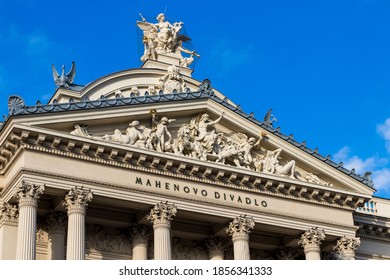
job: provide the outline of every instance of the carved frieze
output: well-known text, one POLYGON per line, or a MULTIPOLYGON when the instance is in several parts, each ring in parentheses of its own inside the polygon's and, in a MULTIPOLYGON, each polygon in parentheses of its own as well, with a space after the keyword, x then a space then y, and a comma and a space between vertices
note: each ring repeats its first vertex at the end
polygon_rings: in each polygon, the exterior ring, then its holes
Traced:
POLYGON ((173 248, 172 253, 173 259, 178 260, 204 260, 208 259, 207 253, 204 247, 200 242, 196 241, 189 240, 185 240, 178 238, 173 238, 173 248))
POLYGON ((86 229, 86 249, 91 251, 106 252, 111 253, 122 254, 130 256, 131 254, 131 247, 130 238, 125 229, 118 229, 109 227, 105 227, 100 225, 88 225, 86 229))
POLYGON ((13 205, 5 202, 1 202, 0 200, 0 223, 4 222, 7 223, 17 224, 18 222, 18 217, 19 213, 17 205, 13 205))

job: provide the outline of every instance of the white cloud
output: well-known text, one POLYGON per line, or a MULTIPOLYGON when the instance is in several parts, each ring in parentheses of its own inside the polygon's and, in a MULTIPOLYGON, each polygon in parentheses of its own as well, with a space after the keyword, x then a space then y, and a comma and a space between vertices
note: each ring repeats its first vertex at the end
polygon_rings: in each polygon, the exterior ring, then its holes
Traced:
POLYGON ((385 139, 386 143, 385 143, 387 151, 390 153, 390 118, 389 118, 382 124, 377 125, 377 132, 385 139))
POLYGON ((378 170, 374 171, 372 176, 374 183, 374 185, 378 192, 381 192, 390 193, 390 168, 385 168, 378 170))
POLYGON ((343 146, 338 152, 334 154, 333 158, 336 163, 341 162, 343 162, 343 166, 347 169, 352 169, 354 168, 357 174, 362 174, 367 171, 372 170, 378 165, 385 160, 374 157, 370 157, 366 159, 362 159, 359 157, 355 155, 351 156, 351 152, 349 147, 347 146, 343 146))
POLYGON ((347 146, 343 146, 338 152, 334 154, 333 158, 335 162, 343 161, 344 165, 343 166, 348 169, 355 168, 357 174, 363 174, 367 171, 372 171, 372 179, 374 183, 374 187, 377 191, 377 195, 386 195, 390 194, 390 168, 384 167, 384 166, 388 161, 387 159, 381 158, 374 156, 368 157, 370 158, 363 159, 355 155, 351 155, 351 149, 347 146))

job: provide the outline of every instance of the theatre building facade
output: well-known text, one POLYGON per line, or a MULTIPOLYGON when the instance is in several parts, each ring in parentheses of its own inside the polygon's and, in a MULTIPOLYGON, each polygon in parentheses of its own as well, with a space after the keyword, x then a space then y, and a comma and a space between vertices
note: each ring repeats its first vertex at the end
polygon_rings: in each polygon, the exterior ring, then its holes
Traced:
POLYGON ((141 68, 125 70, 102 77, 83 87, 74 83, 75 64, 68 73, 58 74, 53 65, 53 78, 58 87, 48 104, 26 105, 21 97, 10 96, 8 102, 9 113, 0 130, 0 259, 82 260, 87 259, 145 260, 268 259, 390 259, 390 200, 372 197, 375 191, 369 172, 360 175, 301 143, 274 127, 274 118, 269 111, 260 121, 252 113, 248 114, 212 86, 209 80, 197 81, 192 76, 191 63, 200 56, 185 46, 189 38, 181 33, 182 23, 168 23, 161 13, 154 24, 143 20, 136 23, 143 33, 144 51, 141 68))

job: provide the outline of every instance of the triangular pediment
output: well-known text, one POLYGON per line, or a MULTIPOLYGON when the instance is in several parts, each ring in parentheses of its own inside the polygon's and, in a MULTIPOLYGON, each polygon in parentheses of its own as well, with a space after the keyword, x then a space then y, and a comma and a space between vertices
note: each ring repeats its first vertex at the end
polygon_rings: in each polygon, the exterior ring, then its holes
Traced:
MULTIPOLYGON (((235 184, 258 186, 272 192, 308 196, 315 199, 322 199, 326 201, 342 201, 354 204, 361 203, 372 195, 373 189, 364 182, 364 178, 357 175, 355 178, 335 164, 313 151, 285 136, 268 124, 258 121, 251 115, 247 115, 231 103, 216 96, 206 81, 200 90, 152 96, 92 100, 62 104, 41 105, 39 108, 29 107, 20 108, 2 129, 13 131, 18 135, 31 132, 31 136, 34 140, 41 135, 52 141, 62 141, 61 137, 69 139, 74 147, 86 143, 85 149, 101 145, 105 147, 115 147, 115 152, 131 150, 133 159, 135 153, 146 153, 149 159, 156 154, 165 166, 171 157, 178 162, 187 163, 193 169, 188 172, 195 176, 199 169, 194 167, 197 163, 204 174, 213 173, 212 178, 219 179, 235 184), (227 170, 223 175, 217 175, 215 170, 227 170), (267 182, 257 179, 256 175, 260 178, 267 178, 267 182), (356 200, 360 196, 364 200, 356 200)), ((8 139, 3 138, 3 148, 8 139)), ((107 157, 114 159, 111 154, 107 157)))

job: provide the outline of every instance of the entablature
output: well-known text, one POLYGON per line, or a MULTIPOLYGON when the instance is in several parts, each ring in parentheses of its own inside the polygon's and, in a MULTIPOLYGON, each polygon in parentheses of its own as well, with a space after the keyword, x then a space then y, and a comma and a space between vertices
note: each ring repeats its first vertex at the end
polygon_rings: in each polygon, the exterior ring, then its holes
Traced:
POLYGON ((31 150, 58 155, 62 157, 76 158, 101 164, 130 169, 141 170, 172 177, 176 177, 191 181, 202 182, 211 185, 216 185, 274 196, 310 203, 353 210, 361 206, 370 199, 371 196, 338 189, 327 186, 300 181, 277 175, 255 172, 246 168, 242 168, 180 156, 172 153, 163 153, 125 145, 77 136, 60 132, 50 131, 40 128, 16 124, 3 144, 0 150, 1 174, 5 175, 15 159, 24 150, 31 150))

